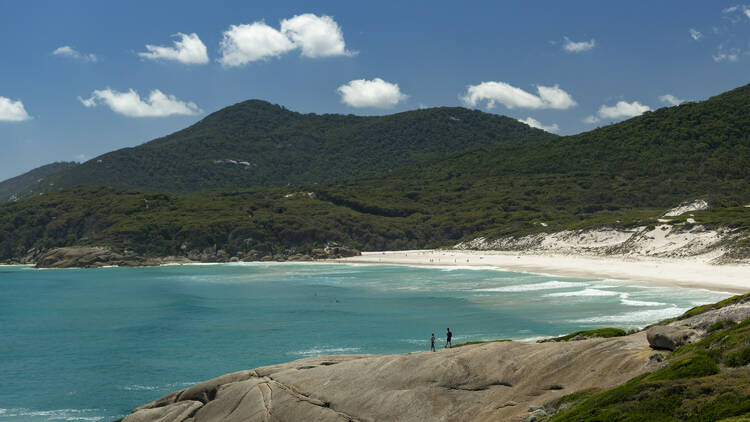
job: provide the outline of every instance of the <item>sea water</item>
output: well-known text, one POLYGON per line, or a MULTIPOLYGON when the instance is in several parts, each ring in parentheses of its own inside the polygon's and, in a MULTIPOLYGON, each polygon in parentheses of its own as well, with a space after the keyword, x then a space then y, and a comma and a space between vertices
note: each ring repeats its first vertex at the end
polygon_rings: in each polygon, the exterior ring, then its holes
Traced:
POLYGON ((0 267, 0 420, 110 420, 124 416, 134 407, 194 383, 234 371, 324 354, 353 353, 404 353, 428 351, 430 334, 434 332, 441 347, 447 327, 453 331, 455 343, 506 338, 527 341, 597 327, 637 328, 679 314, 693 306, 728 298, 729 293, 695 289, 658 287, 631 281, 577 279, 480 269, 425 268, 401 266, 281 263, 255 263, 122 268, 39 270, 21 266, 0 267))

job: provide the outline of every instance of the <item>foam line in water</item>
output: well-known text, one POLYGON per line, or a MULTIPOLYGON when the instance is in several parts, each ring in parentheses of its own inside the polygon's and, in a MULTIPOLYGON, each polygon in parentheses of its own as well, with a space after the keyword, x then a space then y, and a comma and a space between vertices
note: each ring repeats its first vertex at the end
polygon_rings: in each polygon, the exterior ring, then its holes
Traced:
POLYGON ((646 307, 664 306, 668 303, 649 301, 642 301, 629 299, 629 293, 620 293, 620 303, 627 306, 646 307))
POLYGON ((587 288, 582 290, 566 292, 550 293, 544 296, 551 297, 590 297, 613 296, 621 294, 613 291, 602 290, 593 288, 587 288))
POLYGON ((567 282, 555 280, 547 282, 528 284, 523 284, 500 287, 490 288, 475 289, 472 291, 485 292, 524 292, 546 290, 552 290, 557 289, 588 286, 588 283, 578 282, 567 282))
POLYGON ((667 308, 636 311, 615 315, 607 315, 595 317, 578 319, 569 321, 573 323, 649 323, 662 320, 680 315, 689 309, 673 306, 667 308))
POLYGON ((357 347, 342 347, 338 348, 332 347, 322 347, 318 348, 312 348, 304 350, 289 352, 289 354, 294 355, 306 357, 313 357, 317 356, 333 354, 337 354, 356 353, 361 351, 361 349, 357 347))
POLYGON ((101 410, 99 409, 65 409, 43 410, 35 410, 23 408, 0 408, 0 419, 11 418, 19 420, 52 420, 81 421, 98 421, 106 418, 103 416, 88 416, 101 410))

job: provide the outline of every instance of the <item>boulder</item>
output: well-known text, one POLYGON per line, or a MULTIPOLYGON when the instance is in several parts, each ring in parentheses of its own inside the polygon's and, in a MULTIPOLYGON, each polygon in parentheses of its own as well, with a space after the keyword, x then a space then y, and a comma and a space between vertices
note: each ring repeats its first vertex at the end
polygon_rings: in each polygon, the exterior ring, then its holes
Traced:
POLYGON ((699 334, 693 329, 683 327, 667 326, 653 326, 647 330, 647 339, 651 348, 655 349, 674 350, 678 347, 685 344, 692 343, 699 334))

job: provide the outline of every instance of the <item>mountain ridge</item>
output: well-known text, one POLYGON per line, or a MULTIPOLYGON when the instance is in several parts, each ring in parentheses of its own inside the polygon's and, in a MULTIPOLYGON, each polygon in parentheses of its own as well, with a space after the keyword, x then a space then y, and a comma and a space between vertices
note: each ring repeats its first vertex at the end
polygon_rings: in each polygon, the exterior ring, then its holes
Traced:
POLYGON ((169 135, 135 146, 109 152, 54 176, 54 189, 84 185, 103 185, 118 188, 148 191, 193 192, 208 189, 329 183, 384 174, 394 169, 422 163, 456 153, 511 140, 543 138, 555 136, 508 117, 457 107, 445 107, 410 111, 383 116, 364 116, 329 114, 301 114, 261 100, 248 100, 228 107, 211 114, 195 124, 169 135))

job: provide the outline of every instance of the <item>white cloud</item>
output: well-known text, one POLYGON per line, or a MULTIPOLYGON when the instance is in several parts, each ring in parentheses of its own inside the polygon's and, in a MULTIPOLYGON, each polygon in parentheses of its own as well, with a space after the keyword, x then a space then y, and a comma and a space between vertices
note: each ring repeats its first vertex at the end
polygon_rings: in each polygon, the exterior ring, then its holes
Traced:
POLYGON ((588 51, 594 48, 596 44, 595 39, 588 41, 575 42, 571 40, 566 36, 564 38, 563 49, 568 52, 578 53, 588 51))
POLYGON ((14 101, 8 98, 0 96, 0 121, 22 121, 31 119, 31 118, 26 111, 21 100, 14 101))
POLYGON ((300 48, 302 56, 313 58, 336 56, 350 56, 357 53, 347 50, 341 29, 337 23, 329 16, 318 16, 308 13, 281 20, 280 31, 260 21, 250 24, 232 25, 224 34, 220 49, 222 55, 219 59, 220 63, 226 67, 244 66, 248 63, 280 56, 288 52, 300 48))
POLYGON ((174 47, 157 46, 148 44, 146 46, 147 52, 138 53, 138 55, 144 58, 154 60, 175 60, 187 64, 204 64, 209 62, 209 58, 207 54, 207 49, 196 33, 187 34, 181 33, 174 34, 181 39, 173 41, 174 47))
POLYGON ((700 32, 692 28, 690 28, 689 31, 691 37, 696 41, 700 40, 703 36, 704 35, 700 32))
POLYGON ((736 6, 729 7, 722 10, 722 12, 728 20, 734 24, 740 22, 743 18, 743 16, 750 18, 750 6, 746 5, 734 5, 736 6), (734 12, 740 12, 737 14, 734 12))
POLYGON ((527 117, 528 118, 521 120, 520 118, 519 121, 526 124, 531 127, 554 133, 555 132, 559 131, 559 127, 556 123, 548 126, 543 125, 537 120, 531 117, 527 117))
POLYGON ((87 155, 85 154, 78 154, 76 157, 77 161, 80 162, 85 162, 87 158, 87 155))
POLYGON ((158 90, 152 90, 147 100, 142 100, 138 93, 132 89, 126 92, 119 92, 108 88, 104 90, 95 90, 89 99, 78 98, 85 107, 94 107, 102 103, 106 105, 115 112, 130 117, 163 117, 173 115, 193 115, 203 112, 196 104, 190 102, 185 102, 178 100, 174 95, 167 95, 158 90))
POLYGON ((640 115, 647 111, 652 110, 648 105, 643 105, 636 101, 629 103, 622 101, 618 101, 615 106, 608 106, 602 105, 598 112, 599 116, 603 118, 610 118, 614 119, 632 117, 640 115))
POLYGON ((583 121, 591 124, 596 123, 604 119, 615 119, 628 118, 638 116, 651 109, 648 105, 643 105, 636 101, 630 103, 623 101, 619 101, 613 106, 602 105, 598 111, 597 116, 591 115, 585 118, 583 121))
POLYGON ((97 58, 94 54, 90 53, 82 53, 77 51, 69 46, 65 45, 57 48, 51 53, 54 55, 72 58, 73 59, 81 60, 85 62, 97 62, 97 58))
POLYGON ((295 48, 295 44, 279 31, 267 25, 263 22, 255 22, 251 24, 233 25, 224 33, 220 48, 222 56, 219 60, 221 64, 227 67, 243 66, 247 63, 279 56, 295 48))
POLYGON ((281 32, 292 41, 295 45, 301 49, 301 55, 310 58, 338 56, 348 56, 356 54, 346 50, 345 43, 342 30, 336 22, 329 16, 324 15, 319 17, 310 13, 300 15, 296 15, 290 19, 281 20, 281 32))
POLYGON ((552 87, 537 86, 538 95, 534 95, 519 88, 510 85, 504 82, 492 82, 483 82, 477 85, 468 85, 466 94, 460 97, 464 104, 470 107, 474 107, 483 101, 487 101, 487 108, 490 109, 494 107, 496 103, 502 104, 511 109, 516 107, 534 109, 567 109, 576 105, 576 103, 568 93, 561 89, 556 85, 552 87))
POLYGON ((666 94, 659 97, 660 101, 664 103, 669 104, 673 106, 681 105, 684 101, 670 94, 666 94))
POLYGON ((592 124, 599 122, 600 120, 599 118, 593 115, 590 115, 583 119, 584 124, 585 123, 592 124))
POLYGON ((401 101, 409 97, 401 92, 399 86, 393 83, 387 82, 379 78, 375 78, 371 80, 360 79, 351 81, 346 84, 339 86, 337 90, 341 97, 341 102, 352 107, 360 108, 365 107, 386 108, 390 108, 396 105, 401 101))
POLYGON ((726 61, 731 62, 737 62, 739 58, 740 50, 736 48, 732 48, 727 51, 721 45, 718 50, 717 54, 712 56, 713 60, 718 63, 726 61))

